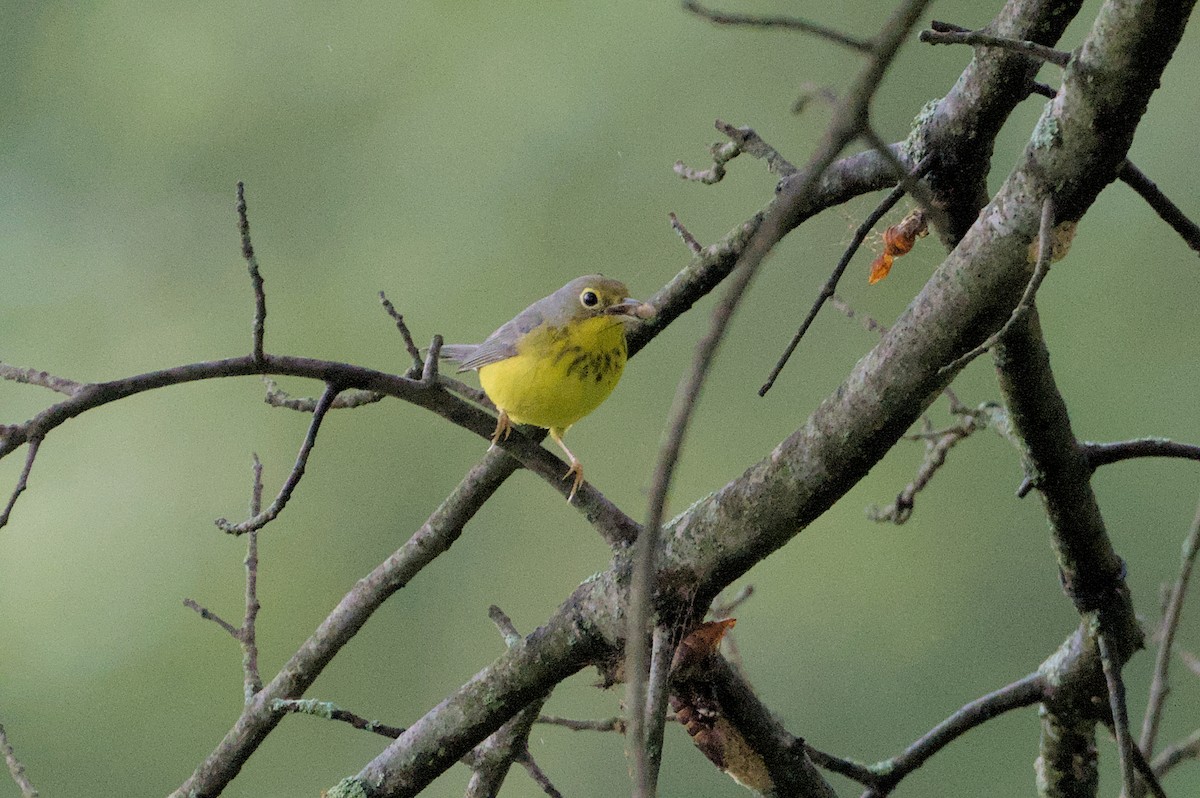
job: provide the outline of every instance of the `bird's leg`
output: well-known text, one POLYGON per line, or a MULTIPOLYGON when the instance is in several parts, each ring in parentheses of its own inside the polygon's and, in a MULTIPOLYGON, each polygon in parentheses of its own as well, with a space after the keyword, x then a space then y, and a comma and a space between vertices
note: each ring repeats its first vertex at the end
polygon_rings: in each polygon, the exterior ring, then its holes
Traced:
POLYGON ((569 468, 562 478, 564 480, 574 475, 574 482, 570 493, 567 499, 568 503, 572 501, 584 480, 582 466, 580 462, 564 443, 562 437, 566 430, 564 429, 550 428, 549 433, 552 438, 568 457, 570 464, 569 468))
POLYGON ((512 428, 512 423, 506 411, 500 408, 495 430, 491 438, 491 444, 489 447, 489 451, 497 447, 499 440, 507 440, 512 428))

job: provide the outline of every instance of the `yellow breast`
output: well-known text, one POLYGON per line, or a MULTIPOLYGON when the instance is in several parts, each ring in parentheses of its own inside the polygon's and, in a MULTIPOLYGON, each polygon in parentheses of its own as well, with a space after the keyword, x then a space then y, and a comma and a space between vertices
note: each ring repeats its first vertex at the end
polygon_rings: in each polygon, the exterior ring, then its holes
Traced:
POLYGON ((613 316, 597 316, 558 327, 541 326, 524 335, 517 345, 517 355, 479 368, 480 384, 496 406, 507 412, 512 421, 563 431, 598 407, 610 394, 620 379, 627 357, 624 324, 613 316))

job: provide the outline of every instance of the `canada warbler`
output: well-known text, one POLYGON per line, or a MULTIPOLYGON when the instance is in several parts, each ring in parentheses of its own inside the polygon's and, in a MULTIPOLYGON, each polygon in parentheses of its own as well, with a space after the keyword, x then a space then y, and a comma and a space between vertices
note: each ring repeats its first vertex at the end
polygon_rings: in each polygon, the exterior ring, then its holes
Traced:
POLYGON ((571 465, 563 479, 575 476, 569 503, 584 480, 581 463, 562 441, 568 428, 595 409, 608 397, 621 377, 627 357, 626 321, 653 316, 653 308, 629 297, 625 284, 597 274, 575 279, 552 294, 537 301, 492 333, 481 345, 443 345, 441 355, 460 364, 459 372, 477 368, 483 389, 499 411, 497 424, 491 439, 493 448, 502 437, 507 438, 513 423, 531 424, 545 429, 566 454, 571 465))

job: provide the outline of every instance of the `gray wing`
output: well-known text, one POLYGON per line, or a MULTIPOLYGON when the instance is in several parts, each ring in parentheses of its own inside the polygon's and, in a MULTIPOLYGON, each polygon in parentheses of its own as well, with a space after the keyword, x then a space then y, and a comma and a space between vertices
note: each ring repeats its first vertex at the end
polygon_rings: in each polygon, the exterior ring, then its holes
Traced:
POLYGON ((523 335, 543 323, 544 319, 543 314, 536 307, 536 303, 493 332, 481 345, 443 345, 440 356, 460 363, 459 372, 480 368, 487 365, 505 360, 518 354, 515 343, 523 335))

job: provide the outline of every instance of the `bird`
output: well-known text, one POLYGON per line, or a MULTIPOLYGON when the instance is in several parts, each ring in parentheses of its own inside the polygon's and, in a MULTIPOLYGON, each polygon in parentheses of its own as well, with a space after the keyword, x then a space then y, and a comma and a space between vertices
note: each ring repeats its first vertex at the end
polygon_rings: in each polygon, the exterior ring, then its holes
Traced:
POLYGON ((441 356, 459 364, 459 372, 478 370, 480 385, 499 413, 489 450, 508 437, 514 423, 544 427, 571 463, 563 479, 575 477, 567 502, 571 502, 584 480, 582 464, 562 440, 568 429, 599 406, 610 395, 622 375, 627 358, 626 330, 630 323, 655 316, 654 307, 630 297, 625 283, 597 274, 576 278, 555 292, 535 302, 498 328, 481 344, 448 344, 441 347, 441 356))

